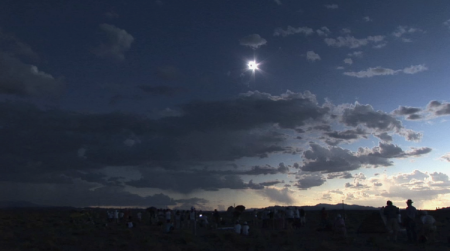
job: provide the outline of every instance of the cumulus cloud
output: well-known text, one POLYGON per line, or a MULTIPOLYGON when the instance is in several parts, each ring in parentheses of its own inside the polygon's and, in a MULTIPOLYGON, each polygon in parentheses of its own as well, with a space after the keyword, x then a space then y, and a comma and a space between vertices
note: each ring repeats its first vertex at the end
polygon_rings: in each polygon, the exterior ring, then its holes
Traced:
POLYGON ((345 72, 342 74, 349 76, 360 78, 368 78, 376 76, 380 76, 395 75, 399 73, 410 74, 415 74, 424 71, 428 70, 428 69, 425 65, 421 64, 422 65, 415 65, 398 70, 395 70, 378 66, 373 68, 369 68, 366 70, 361 71, 357 72, 345 72))
POLYGON ((406 42, 411 42, 413 41, 409 38, 405 38, 404 36, 409 35, 415 33, 425 33, 425 31, 421 29, 417 28, 410 27, 406 26, 398 26, 394 32, 391 34, 395 37, 401 39, 401 41, 406 42))
POLYGON ((100 29, 102 32, 103 38, 101 44, 93 50, 94 54, 100 57, 104 57, 113 58, 119 60, 125 60, 125 54, 130 48, 135 38, 125 30, 117 27, 113 25, 107 24, 100 24, 100 29))
POLYGON ((346 55, 348 55, 348 57, 362 57, 363 53, 362 51, 355 51, 346 55))
POLYGON ((431 101, 427 106, 426 108, 428 112, 432 114, 432 116, 439 116, 450 115, 450 103, 437 101, 431 101))
POLYGON ((419 64, 421 65, 413 65, 409 67, 404 68, 402 72, 406 74, 414 74, 424 71, 428 70, 428 68, 423 64, 419 64))
MULTIPOLYGON (((390 143, 394 134, 410 139, 420 138, 420 134, 405 128, 394 114, 376 111, 369 105, 360 104, 335 106, 328 102, 319 105, 315 96, 309 92, 301 93, 287 92, 280 95, 251 91, 232 99, 211 101, 194 101, 175 107, 177 116, 167 116, 155 118, 119 112, 101 114, 48 110, 18 103, 0 103, 0 139, 0 148, 4 149, 0 154, 0 180, 6 182, 70 184, 76 179, 107 186, 130 186, 140 188, 154 188, 186 194, 199 190, 214 191, 222 189, 248 189, 259 190, 281 183, 272 179, 262 182, 254 182, 253 177, 267 175, 291 175, 288 164, 281 163, 277 166, 257 165, 250 167, 236 166, 234 161, 245 158, 266 158, 272 154, 291 153, 301 154, 302 162, 291 167, 303 170, 297 176, 296 187, 303 189, 322 185, 326 180, 324 173, 330 174, 328 178, 347 178, 351 176, 350 171, 363 167, 390 166, 393 158, 406 158, 420 156, 431 151, 428 147, 405 150, 390 143), (377 147, 354 152, 335 146, 342 142, 352 142, 369 137, 373 135, 385 140, 377 147), (122 180, 122 175, 100 172, 106 166, 138 168, 140 176, 122 180), (301 146, 293 148, 291 142, 300 133, 304 139, 297 139, 301 146), (249 177, 250 182, 243 181, 243 176, 249 177), (325 143, 332 147, 324 147, 325 143), (9 166, 16 167, 12 171, 9 166), (308 141, 320 142, 315 144, 308 141)), ((444 109, 443 103, 433 102, 428 105, 437 112, 444 109)))
POLYGON ((352 36, 348 35, 344 37, 340 36, 336 38, 325 38, 324 41, 328 46, 335 47, 340 47, 357 48, 368 45, 369 44, 376 44, 380 43, 384 41, 385 37, 380 35, 374 36, 369 36, 366 38, 358 39, 352 36))
POLYGON ((286 205, 290 205, 294 203, 294 198, 292 193, 287 187, 282 189, 272 188, 264 188, 263 190, 259 190, 258 193, 259 194, 268 199, 272 202, 276 203, 280 203, 286 205))
POLYGON ((331 32, 328 28, 324 26, 325 27, 321 27, 321 28, 316 30, 316 33, 320 36, 328 36, 331 32))
POLYGON ((450 28, 450 19, 448 20, 444 22, 443 21, 443 25, 444 25, 449 28, 450 28))
POLYGON ((450 162, 450 153, 448 153, 446 154, 442 156, 441 155, 441 159, 446 161, 449 162, 450 162))
POLYGON ((41 97, 56 96, 60 94, 64 84, 62 80, 54 77, 50 74, 38 69, 37 65, 26 63, 27 61, 35 62, 39 61, 39 56, 32 50, 30 46, 13 35, 5 33, 0 30, 0 94, 5 94, 23 97, 41 97))
POLYGON ((353 175, 349 172, 337 172, 333 173, 328 173, 327 178, 328 179, 349 179, 353 178, 353 175))
POLYGON ((326 182, 326 179, 321 175, 323 174, 311 172, 313 173, 306 172, 302 172, 302 173, 296 176, 297 182, 293 185, 301 190, 305 190, 316 186, 320 186, 326 182))
POLYGON ((256 49, 263 45, 267 44, 267 40, 263 38, 258 34, 252 34, 239 39, 240 44, 244 46, 247 46, 253 49, 256 49))
POLYGON ((353 64, 353 60, 351 58, 347 58, 342 61, 346 64, 350 64, 349 65, 353 64))
POLYGON ((352 31, 348 28, 344 28, 339 32, 342 34, 350 34, 351 32, 352 31))
POLYGON ((19 58, 21 57, 25 57, 28 59, 35 60, 39 59, 39 57, 36 52, 32 50, 31 46, 22 41, 14 35, 6 33, 1 30, 0 31, 0 51, 10 56, 19 58))
POLYGON ((55 96, 59 94, 63 86, 63 81, 54 77, 46 72, 39 70, 37 66, 24 63, 20 59, 6 54, 0 51, 0 93, 18 96, 44 96, 48 95, 55 96))
POLYGON ((338 9, 338 5, 336 4, 328 4, 323 6, 326 8, 329 9, 338 9))
POLYGON ((288 26, 287 29, 283 30, 282 28, 276 28, 273 34, 275 36, 280 36, 284 37, 300 33, 304 34, 305 36, 310 35, 314 33, 313 29, 312 29, 308 27, 300 27, 296 28, 291 26, 288 26))
POLYGON ((307 60, 309 61, 313 61, 313 62, 317 60, 321 60, 321 58, 318 54, 313 51, 307 51, 306 56, 307 60))
POLYGON ((349 198, 353 200, 358 200, 363 203, 377 206, 389 199, 395 202, 401 201, 402 205, 408 199, 413 199, 417 207, 422 207, 428 203, 436 200, 449 192, 450 182, 447 174, 435 172, 431 173, 415 170, 410 173, 402 173, 390 176, 385 174, 379 175, 362 180, 346 183, 342 189, 336 189, 330 190, 324 193, 329 201, 338 202, 343 199, 348 200, 349 198))
POLYGON ((299 167, 302 171, 330 173, 341 172, 356 170, 364 166, 372 167, 387 166, 391 166, 393 162, 389 159, 396 158, 416 157, 431 152, 431 148, 424 147, 422 148, 414 148, 409 151, 404 151, 399 147, 395 145, 387 143, 378 143, 380 145, 371 149, 367 148, 359 148, 357 152, 352 152, 349 150, 338 147, 323 147, 317 144, 311 143, 310 148, 302 153, 303 164, 299 167))
POLYGON ((373 21, 369 16, 365 16, 364 18, 363 16, 363 20, 367 22, 369 22, 373 21))

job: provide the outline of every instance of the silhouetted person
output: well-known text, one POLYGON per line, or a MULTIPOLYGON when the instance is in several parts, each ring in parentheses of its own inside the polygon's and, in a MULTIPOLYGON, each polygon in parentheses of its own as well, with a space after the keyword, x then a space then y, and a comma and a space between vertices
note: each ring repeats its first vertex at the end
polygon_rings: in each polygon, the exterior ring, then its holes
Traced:
POLYGON ((249 224, 248 226, 247 222, 243 222, 245 223, 242 225, 242 234, 244 235, 248 235, 249 233, 249 224))
POLYGON ((321 220, 321 226, 322 228, 326 228, 328 225, 328 213, 325 208, 324 206, 321 211, 321 216, 320 214, 321 220))
POLYGON ((304 209, 302 207, 299 211, 300 215, 300 225, 302 226, 306 224, 306 213, 304 209))
POLYGON ((435 234, 437 227, 436 229, 435 223, 436 221, 434 217, 430 215, 429 215, 427 211, 422 211, 421 213, 422 233, 421 239, 424 241, 430 240, 435 241, 435 234))
POLYGON ((235 233, 240 234, 241 234, 241 231, 242 227, 238 221, 236 221, 236 223, 234 227, 234 229, 235 233))
POLYGON ((399 229, 398 218, 399 212, 399 208, 393 205, 392 201, 387 201, 387 205, 384 209, 383 213, 386 217, 386 225, 390 235, 391 235, 393 241, 397 241, 397 233, 399 229))
POLYGON ((405 211, 406 217, 405 216, 404 226, 405 224, 408 240, 408 241, 413 242, 417 241, 416 228, 416 224, 415 220, 417 212, 416 208, 412 205, 413 201, 409 198, 406 203, 407 207, 405 211))
POLYGON ((334 222, 334 225, 333 225, 335 233, 344 237, 346 237, 346 229, 345 222, 341 215, 339 214, 338 214, 334 222))
POLYGON ((220 215, 218 211, 217 210, 216 208, 213 213, 213 217, 215 226, 217 228, 219 226, 220 222, 220 215))

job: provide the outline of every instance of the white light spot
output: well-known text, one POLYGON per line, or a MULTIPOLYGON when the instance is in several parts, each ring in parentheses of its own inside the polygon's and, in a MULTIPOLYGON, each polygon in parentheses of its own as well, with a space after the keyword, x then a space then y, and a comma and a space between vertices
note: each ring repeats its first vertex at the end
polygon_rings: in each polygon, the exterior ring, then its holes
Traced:
POLYGON ((258 70, 258 63, 257 65, 256 61, 250 61, 248 64, 248 68, 253 71, 258 70))

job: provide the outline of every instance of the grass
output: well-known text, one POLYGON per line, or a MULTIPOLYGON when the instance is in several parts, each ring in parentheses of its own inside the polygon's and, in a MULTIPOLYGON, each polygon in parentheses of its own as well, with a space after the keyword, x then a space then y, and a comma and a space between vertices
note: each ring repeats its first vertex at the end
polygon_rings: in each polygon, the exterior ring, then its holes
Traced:
MULTIPOLYGON (((219 251, 236 250, 248 251, 295 250, 412 250, 428 251, 435 250, 448 250, 449 245, 445 242, 449 232, 446 216, 436 217, 439 223, 439 238, 442 242, 411 245, 401 241, 397 243, 387 242, 385 234, 357 234, 356 230, 359 224, 369 212, 354 212, 348 211, 348 238, 342 238, 328 232, 321 232, 315 231, 319 223, 318 212, 308 212, 308 219, 307 226, 299 229, 290 228, 276 230, 270 229, 262 229, 251 225, 249 236, 239 235, 230 230, 209 230, 199 227, 196 236, 188 229, 179 230, 169 234, 163 232, 163 227, 153 226, 146 223, 138 224, 136 228, 129 229, 123 224, 111 223, 105 226, 105 219, 100 218, 105 212, 99 212, 98 217, 93 220, 99 224, 74 224, 70 222, 71 211, 43 210, 30 211, 22 210, 0 210, 0 250, 133 250, 204 251, 215 250, 219 251)), ((248 221, 252 220, 253 215, 243 213, 241 221, 248 221)))

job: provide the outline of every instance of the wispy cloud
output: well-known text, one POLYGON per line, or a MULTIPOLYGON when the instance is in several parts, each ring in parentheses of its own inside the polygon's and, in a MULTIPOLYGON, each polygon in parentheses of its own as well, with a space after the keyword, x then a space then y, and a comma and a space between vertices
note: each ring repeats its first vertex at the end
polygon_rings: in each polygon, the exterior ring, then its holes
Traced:
POLYGON ((342 74, 349 76, 360 78, 368 78, 376 76, 380 76, 393 75, 400 73, 409 74, 415 74, 424 71, 428 70, 428 69, 425 65, 421 64, 422 65, 415 65, 398 70, 395 70, 378 66, 378 67, 369 68, 366 70, 361 71, 357 72, 345 72, 342 74))
POLYGON ((314 33, 313 29, 312 29, 308 27, 300 27, 296 28, 291 26, 288 26, 285 30, 281 28, 276 28, 273 34, 275 36, 280 36, 284 37, 295 34, 301 33, 305 35, 305 36, 310 35, 314 33))
POLYGON ((337 4, 328 4, 323 6, 326 8, 329 9, 338 9, 339 8, 337 4))
POLYGON ((241 45, 251 47, 252 49, 256 49, 263 45, 267 44, 267 40, 263 38, 258 34, 251 34, 240 39, 239 41, 241 45))
POLYGON ((372 43, 376 44, 384 41, 385 37, 380 35, 376 35, 378 36, 370 36, 366 38, 358 39, 352 36, 346 36, 344 37, 340 36, 336 38, 325 38, 324 41, 328 46, 337 47, 338 47, 358 48, 359 47, 369 45, 367 44, 372 43))
POLYGON ((362 18, 364 19, 363 20, 367 22, 370 22, 374 20, 369 17, 370 16, 366 16, 362 18))
POLYGON ((321 58, 318 54, 313 51, 308 51, 306 55, 306 57, 308 61, 312 61, 321 60, 321 58))

